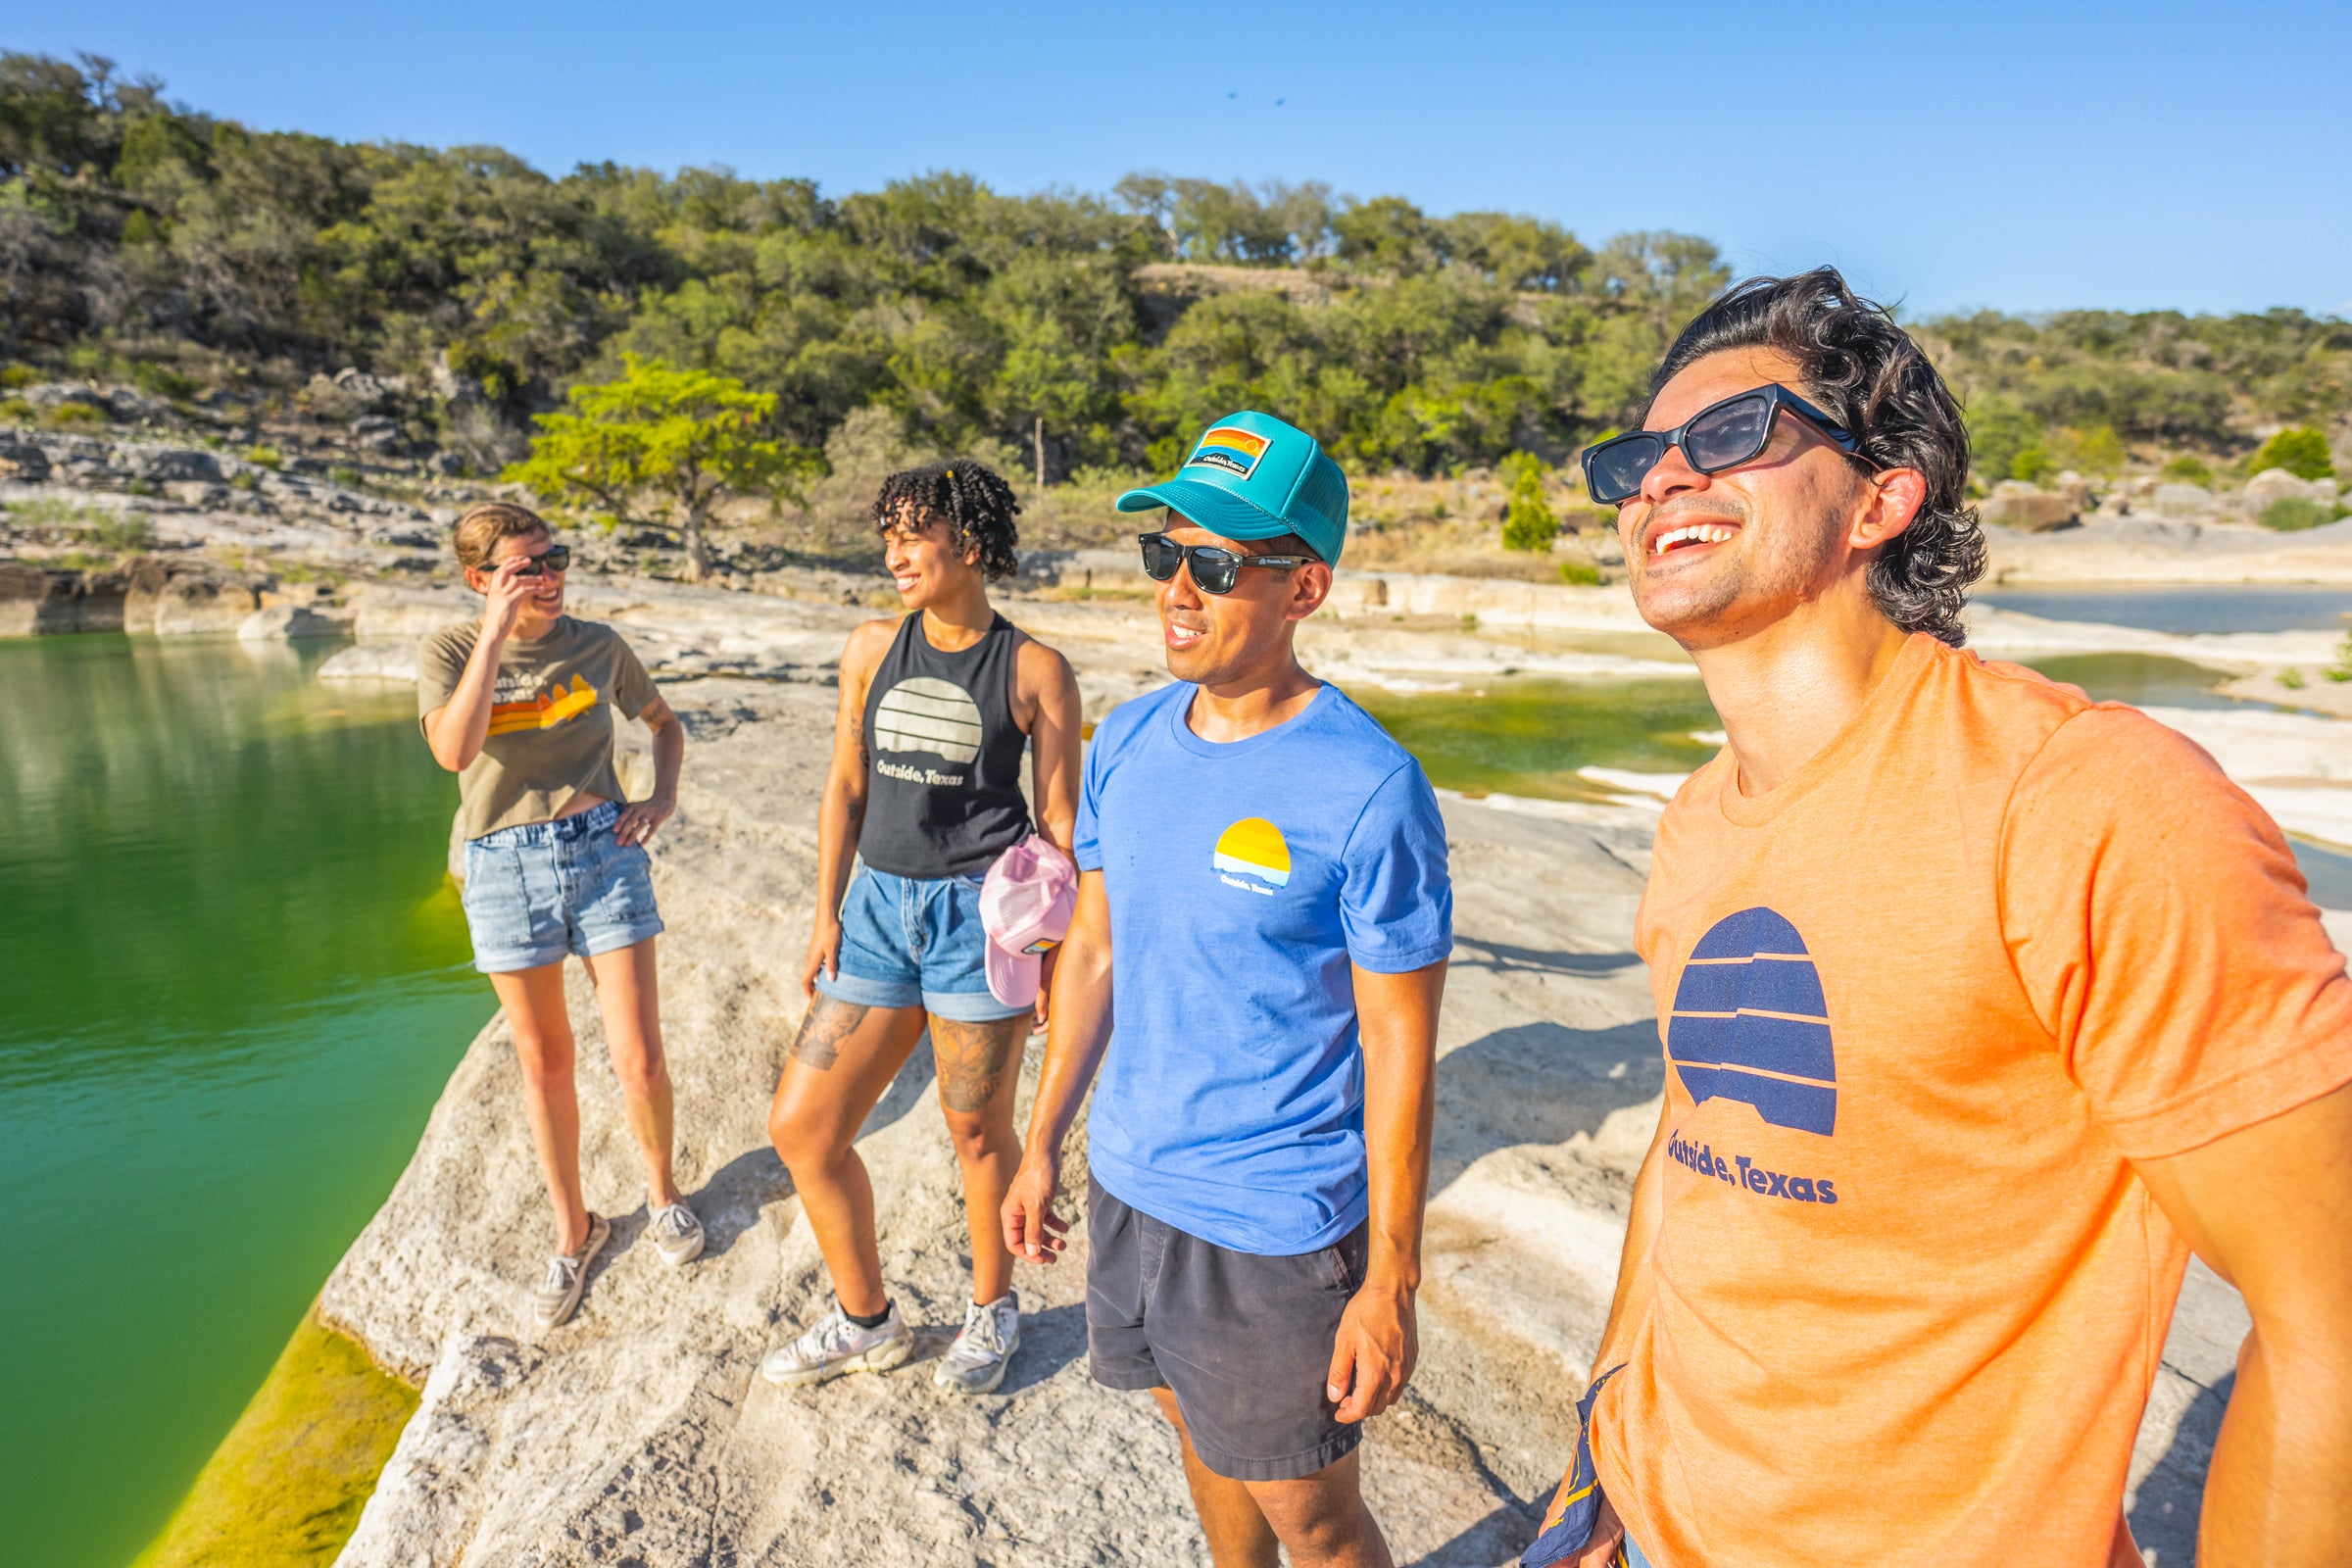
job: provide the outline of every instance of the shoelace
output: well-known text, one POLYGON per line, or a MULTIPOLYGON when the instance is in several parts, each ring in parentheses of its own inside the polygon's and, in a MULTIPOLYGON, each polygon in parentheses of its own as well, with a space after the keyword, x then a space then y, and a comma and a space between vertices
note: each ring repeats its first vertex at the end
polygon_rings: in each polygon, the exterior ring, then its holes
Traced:
POLYGON ((551 1256, 542 1287, 542 1294, 561 1294, 569 1292, 573 1277, 579 1266, 577 1260, 561 1255, 551 1256))
POLYGON ((690 1211, 682 1203, 664 1206, 655 1217, 654 1223, 657 1233, 674 1239, 682 1239, 691 1234, 694 1228, 693 1218, 690 1211))
POLYGON ((974 1303, 967 1305, 967 1315, 961 1336, 967 1348, 1003 1354, 1004 1343, 997 1312, 993 1308, 974 1303))

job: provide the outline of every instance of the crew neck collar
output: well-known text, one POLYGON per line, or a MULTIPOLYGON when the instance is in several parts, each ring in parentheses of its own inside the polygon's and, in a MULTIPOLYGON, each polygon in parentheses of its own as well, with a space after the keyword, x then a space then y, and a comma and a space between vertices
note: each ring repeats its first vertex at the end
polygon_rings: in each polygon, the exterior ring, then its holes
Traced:
POLYGON ((1205 758, 1230 759, 1246 755, 1277 740, 1325 708, 1336 688, 1328 680, 1321 683, 1307 705, 1279 723, 1251 735, 1230 742, 1208 741, 1190 728, 1189 713, 1200 687, 1191 682, 1182 683, 1185 697, 1169 705, 1169 719, 1176 741, 1187 751, 1205 758))
POLYGON ((539 637, 526 639, 511 636, 506 641, 506 646, 514 648, 531 649, 543 646, 563 633, 566 628, 571 619, 567 612, 556 618, 548 630, 539 637))
POLYGON ((1737 752, 1726 748, 1726 765, 1716 791, 1718 808, 1727 820, 1742 827, 1767 823, 1838 774, 1854 755, 1875 739, 1925 677, 1942 645, 1925 632, 1910 634, 1895 660, 1867 696, 1853 719, 1834 739, 1774 790, 1757 797, 1744 796, 1740 790, 1737 752))

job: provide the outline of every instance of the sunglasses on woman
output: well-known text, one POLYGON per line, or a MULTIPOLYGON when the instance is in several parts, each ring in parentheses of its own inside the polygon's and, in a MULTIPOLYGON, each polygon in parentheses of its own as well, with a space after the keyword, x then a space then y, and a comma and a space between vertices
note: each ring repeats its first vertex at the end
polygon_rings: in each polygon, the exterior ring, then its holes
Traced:
POLYGON ((567 569, 571 553, 568 547, 556 544, 540 554, 526 558, 525 564, 515 568, 514 575, 520 577, 531 577, 551 573, 562 573, 567 569))
POLYGON ((1168 582, 1189 560, 1193 583, 1203 593, 1219 597, 1234 591, 1243 567, 1296 567, 1314 558, 1303 556, 1245 556, 1216 547, 1182 545, 1161 531, 1139 534, 1144 569, 1153 581, 1168 582))
POLYGON ((1782 409, 1789 410, 1815 426, 1844 453, 1875 469, 1879 466, 1858 456, 1858 437, 1821 409, 1777 382, 1728 398, 1700 410, 1682 425, 1666 431, 1635 431, 1589 448, 1582 458, 1590 496, 1598 505, 1616 506, 1638 495, 1646 476, 1672 447, 1681 449, 1689 466, 1697 473, 1714 474, 1751 462, 1766 450, 1782 409))

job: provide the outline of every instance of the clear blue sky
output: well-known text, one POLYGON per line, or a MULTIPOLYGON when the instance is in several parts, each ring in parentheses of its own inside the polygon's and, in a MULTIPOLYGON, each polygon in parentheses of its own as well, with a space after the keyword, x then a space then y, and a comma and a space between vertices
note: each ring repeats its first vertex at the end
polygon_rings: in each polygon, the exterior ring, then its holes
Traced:
POLYGON ((1712 237, 1743 271, 1838 263, 1863 287, 1923 314, 1975 306, 2352 310, 2352 4, 2031 5, 1243 4, 538 5, 413 0, 396 7, 179 0, 19 0, 0 28, 0 48, 94 52, 166 78, 172 97, 254 125, 363 139, 503 144, 552 172, 602 159, 660 168, 723 163, 750 176, 804 175, 836 195, 928 169, 968 170, 1005 192, 1058 186, 1100 191, 1133 169, 1222 178, 1319 178, 1355 195, 1401 194, 1436 213, 1497 207, 1562 220, 1591 243, 1627 228, 1676 228, 1712 237))

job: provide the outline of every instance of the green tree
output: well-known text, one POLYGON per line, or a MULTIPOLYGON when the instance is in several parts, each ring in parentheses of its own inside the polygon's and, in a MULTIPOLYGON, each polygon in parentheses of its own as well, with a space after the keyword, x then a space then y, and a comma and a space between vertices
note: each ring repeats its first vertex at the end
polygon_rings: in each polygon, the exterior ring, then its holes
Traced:
POLYGON ((707 532, 715 503, 729 495, 799 500, 801 482, 819 466, 816 455, 765 433, 778 402, 774 393, 755 393, 733 378, 629 357, 618 380, 571 388, 567 409, 535 416, 541 428, 528 459, 512 466, 502 475, 559 503, 588 502, 611 524, 650 524, 679 535, 687 555, 689 576, 698 582, 710 574, 707 532))
POLYGON ((1505 549, 1535 553, 1547 553, 1552 549, 1560 525, 1548 503, 1543 484, 1543 465, 1527 453, 1514 453, 1504 459, 1501 468, 1511 477, 1502 534, 1505 549))
POLYGON ((2259 473, 2271 468, 2281 468, 2307 480, 2332 476, 2334 471, 2328 438, 2322 430, 2308 427, 2293 427, 2280 430, 2267 440, 2250 461, 2248 472, 2259 473))

